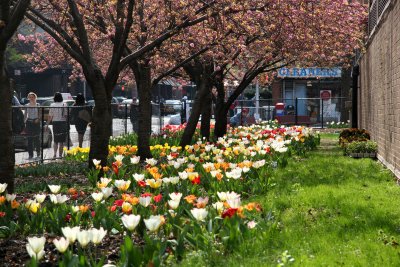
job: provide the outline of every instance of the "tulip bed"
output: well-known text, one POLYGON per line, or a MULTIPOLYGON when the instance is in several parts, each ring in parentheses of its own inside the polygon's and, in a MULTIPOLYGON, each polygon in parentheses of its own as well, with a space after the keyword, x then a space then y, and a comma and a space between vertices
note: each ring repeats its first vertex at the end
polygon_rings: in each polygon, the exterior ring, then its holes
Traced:
MULTIPOLYGON (((48 184, 48 192, 36 192, 28 196, 6 194, 6 184, 0 184, 0 236, 1 240, 20 239, 26 248, 26 255, 19 259, 28 261, 32 267, 42 262, 60 266, 121 266, 161 265, 180 261, 188 251, 203 251, 207 253, 229 253, 247 238, 267 231, 272 224, 272 219, 259 203, 247 201, 249 197, 266 193, 274 184, 269 178, 271 173, 285 167, 289 156, 296 155, 304 156, 306 151, 316 148, 320 137, 309 128, 301 127, 277 127, 273 124, 266 123, 258 125, 231 129, 226 136, 213 143, 199 141, 184 148, 160 143, 151 147, 153 158, 141 163, 136 146, 126 145, 110 146, 109 165, 102 168, 95 159, 96 168, 87 172, 89 191, 78 188, 65 188, 56 184, 48 184), (99 172, 104 171, 104 177, 97 179, 99 172)), ((82 161, 87 160, 89 151, 77 148, 68 151, 67 160, 82 161)))

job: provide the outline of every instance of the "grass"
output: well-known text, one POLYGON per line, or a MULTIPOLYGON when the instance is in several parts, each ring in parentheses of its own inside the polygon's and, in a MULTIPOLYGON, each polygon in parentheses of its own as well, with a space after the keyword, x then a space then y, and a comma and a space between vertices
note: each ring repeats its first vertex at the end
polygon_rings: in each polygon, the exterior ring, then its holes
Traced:
POLYGON ((400 211, 398 203, 400 196, 400 188, 396 183, 393 175, 379 163, 370 159, 354 159, 344 156, 341 150, 333 144, 337 143, 332 135, 324 134, 322 138, 322 147, 317 151, 309 153, 307 159, 292 159, 287 167, 276 171, 271 177, 275 185, 267 195, 255 197, 250 200, 260 202, 273 219, 259 222, 259 229, 253 237, 243 243, 238 251, 229 255, 212 255, 207 257, 197 252, 187 256, 181 265, 186 266, 277 266, 279 260, 289 259, 282 254, 287 251, 295 260, 284 265, 301 266, 400 266, 400 211))

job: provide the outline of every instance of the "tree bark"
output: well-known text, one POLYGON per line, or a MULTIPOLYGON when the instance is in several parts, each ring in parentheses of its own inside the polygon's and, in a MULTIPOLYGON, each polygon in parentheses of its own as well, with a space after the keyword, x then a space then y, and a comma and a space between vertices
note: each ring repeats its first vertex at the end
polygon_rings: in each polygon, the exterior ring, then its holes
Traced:
POLYGON ((228 118, 227 118, 229 109, 227 111, 224 102, 223 104, 223 99, 221 105, 220 103, 219 105, 217 101, 216 109, 215 120, 214 134, 214 138, 217 139, 220 137, 222 137, 226 134, 227 130, 228 118))
POLYGON ((189 119, 189 120, 186 126, 180 142, 180 146, 184 148, 185 146, 190 144, 192 140, 192 138, 195 132, 200 115, 202 111, 202 107, 204 103, 202 103, 202 101, 206 96, 206 95, 210 93, 210 86, 209 77, 204 75, 203 74, 203 78, 199 80, 198 84, 197 85, 197 90, 195 98, 189 119))
POLYGON ((150 150, 150 139, 152 128, 152 116, 151 93, 152 87, 151 72, 151 68, 147 63, 136 65, 134 73, 137 85, 138 96, 139 100, 138 133, 138 154, 142 160, 149 158, 153 158, 150 150))
POLYGON ((6 73, 5 68, 5 49, 1 49, 0 52, 0 105, 1 109, 0 116, 0 142, 1 146, 0 157, 0 183, 8 183, 7 189, 9 193, 13 192, 14 188, 14 179, 15 171, 14 173, 15 158, 13 142, 12 137, 12 122, 11 118, 12 114, 12 109, 11 105, 12 101, 12 94, 11 90, 10 81, 6 73))
POLYGON ((203 105, 201 115, 201 127, 200 131, 203 139, 205 138, 208 142, 210 138, 211 117, 212 113, 212 96, 210 91, 208 94, 206 94, 203 101, 201 101, 203 105))
POLYGON ((111 99, 111 91, 107 90, 101 76, 100 70, 98 70, 97 73, 85 74, 89 85, 93 93, 95 104, 93 111, 91 126, 91 138, 89 158, 89 167, 93 167, 93 159, 100 160, 102 166, 106 166, 107 164, 109 139, 112 134, 112 122, 111 99))

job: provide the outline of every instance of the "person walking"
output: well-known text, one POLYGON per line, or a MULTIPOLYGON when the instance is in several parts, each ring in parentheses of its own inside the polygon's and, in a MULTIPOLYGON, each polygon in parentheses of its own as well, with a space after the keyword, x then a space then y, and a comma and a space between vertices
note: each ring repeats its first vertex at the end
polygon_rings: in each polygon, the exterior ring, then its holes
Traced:
POLYGON ((86 105, 85 97, 80 93, 77 96, 71 112, 71 118, 73 118, 73 121, 75 125, 76 130, 78 133, 78 137, 79 147, 82 147, 83 143, 84 135, 86 131, 87 127, 91 120, 91 111, 90 107, 86 105))
POLYGON ((35 148, 37 154, 37 158, 40 158, 40 139, 39 141, 40 133, 40 112, 38 106, 40 105, 36 102, 37 98, 37 95, 31 91, 27 96, 29 103, 25 105, 25 109, 24 120, 26 125, 25 130, 27 134, 28 145, 27 147, 29 156, 29 160, 33 158, 33 152, 35 148))
POLYGON ((63 98, 60 92, 56 92, 54 96, 54 102, 50 106, 49 114, 47 123, 47 127, 52 121, 53 123, 54 145, 54 153, 53 158, 57 158, 57 150, 61 158, 63 154, 63 145, 67 139, 67 135, 69 128, 66 121, 67 115, 67 106, 63 102, 63 98))

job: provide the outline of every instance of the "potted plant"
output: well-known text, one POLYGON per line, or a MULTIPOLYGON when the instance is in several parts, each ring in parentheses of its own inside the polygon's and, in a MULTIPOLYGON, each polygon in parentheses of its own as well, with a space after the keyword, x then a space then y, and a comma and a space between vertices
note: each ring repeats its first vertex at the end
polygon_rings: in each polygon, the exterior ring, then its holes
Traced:
POLYGON ((372 158, 376 158, 376 154, 378 149, 378 146, 376 142, 372 141, 368 141, 366 142, 365 143, 365 153, 369 154, 368 155, 368 157, 372 158))

